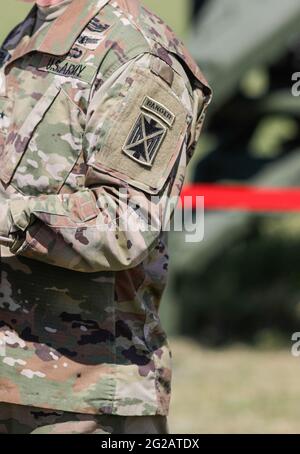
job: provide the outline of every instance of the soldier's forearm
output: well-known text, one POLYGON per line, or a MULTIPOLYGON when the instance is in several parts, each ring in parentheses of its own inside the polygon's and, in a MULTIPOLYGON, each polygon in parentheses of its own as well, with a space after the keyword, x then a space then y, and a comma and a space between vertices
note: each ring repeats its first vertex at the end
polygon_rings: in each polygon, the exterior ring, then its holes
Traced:
MULTIPOLYGON (((145 223, 148 213, 148 201, 141 193, 139 199, 141 207, 139 211, 130 210, 128 203, 113 196, 101 188, 101 202, 97 200, 93 190, 87 189, 71 194, 42 196, 38 197, 26 197, 11 202, 11 211, 14 224, 25 233, 23 244, 18 243, 16 248, 11 249, 13 253, 22 255, 58 266, 83 272, 114 271, 132 268, 142 261, 153 246, 160 233, 160 219, 153 219, 156 229, 146 228, 145 223)), ((160 208, 156 208, 154 215, 158 212, 160 208)))

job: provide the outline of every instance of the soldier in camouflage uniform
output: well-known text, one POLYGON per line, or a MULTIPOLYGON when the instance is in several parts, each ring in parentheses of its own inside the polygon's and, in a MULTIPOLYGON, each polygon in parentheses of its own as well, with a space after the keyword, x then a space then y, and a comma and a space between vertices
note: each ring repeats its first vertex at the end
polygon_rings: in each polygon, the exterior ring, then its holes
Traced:
POLYGON ((198 67, 169 27, 135 0, 64 0, 48 11, 53 20, 38 21, 46 10, 35 4, 25 20, 12 31, 1 48, 0 97, 0 224, 1 246, 0 322, 0 433, 166 433, 171 381, 171 353, 158 313, 161 296, 166 283, 168 258, 162 226, 167 199, 179 196, 187 164, 193 153, 211 95, 210 90, 198 67))

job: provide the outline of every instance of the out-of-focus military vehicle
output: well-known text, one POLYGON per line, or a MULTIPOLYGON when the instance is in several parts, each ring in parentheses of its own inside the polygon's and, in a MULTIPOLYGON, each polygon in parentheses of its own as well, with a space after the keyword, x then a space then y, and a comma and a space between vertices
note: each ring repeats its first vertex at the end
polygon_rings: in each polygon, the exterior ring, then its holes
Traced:
MULTIPOLYGON (((214 91, 214 99, 211 105, 204 134, 194 162, 192 181, 202 183, 233 183, 273 187, 300 186, 300 97, 292 96, 292 75, 300 70, 300 0, 201 0, 194 0, 194 23, 190 38, 190 49, 200 64, 214 91)), ((216 344, 239 340, 252 342, 273 343, 276 339, 288 341, 293 331, 300 331, 300 213, 260 213, 215 211, 205 213, 205 240, 200 243, 186 243, 182 233, 172 233, 170 241, 173 254, 172 277, 166 301, 177 313, 174 331, 195 336, 205 342, 216 344)))

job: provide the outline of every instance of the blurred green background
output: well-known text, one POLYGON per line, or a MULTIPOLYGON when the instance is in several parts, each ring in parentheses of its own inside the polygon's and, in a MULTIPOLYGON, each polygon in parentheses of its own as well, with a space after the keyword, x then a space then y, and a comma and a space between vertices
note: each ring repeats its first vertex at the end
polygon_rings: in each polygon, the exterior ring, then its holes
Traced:
MULTIPOLYGON (((153 10, 157 11, 160 16, 171 23, 174 28, 179 34, 183 35, 186 29, 190 10, 190 2, 187 0, 168 0, 161 1, 157 0, 146 0, 142 2, 153 10)), ((5 36, 15 24, 21 20, 31 7, 31 5, 18 0, 9 0, 1 12, 1 31, 0 37, 2 41, 5 36)))
MULTIPOLYGON (((291 334, 300 329, 300 215, 296 213, 207 212, 205 218, 205 240, 198 244, 185 242, 183 233, 170 234, 171 270, 169 285, 161 309, 161 317, 168 333, 173 351, 174 373, 170 425, 172 433, 299 433, 300 409, 300 387, 299 382, 300 360, 291 355, 291 334)), ((300 68, 300 5, 298 0, 251 0, 143 0, 146 4, 168 22, 186 42, 203 69, 215 93, 201 141, 190 166, 187 179, 204 183, 233 183, 275 187, 300 185, 300 99, 291 96, 291 75, 300 68)), ((23 16, 30 7, 15 0, 10 0, 1 11, 1 39, 23 16)))

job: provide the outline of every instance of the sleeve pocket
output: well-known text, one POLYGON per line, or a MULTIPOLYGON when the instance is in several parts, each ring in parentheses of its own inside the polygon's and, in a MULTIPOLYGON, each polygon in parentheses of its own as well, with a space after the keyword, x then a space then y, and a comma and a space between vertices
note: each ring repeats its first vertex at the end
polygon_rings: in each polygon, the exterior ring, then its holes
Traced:
POLYGON ((148 71, 138 69, 135 75, 135 79, 132 88, 124 99, 120 99, 113 107, 114 111, 110 116, 114 119, 96 153, 93 154, 88 163, 92 167, 98 171, 112 175, 125 182, 149 194, 157 194, 163 187, 173 167, 182 148, 188 126, 188 111, 170 88, 159 78, 148 71), (117 117, 114 110, 118 110, 117 117))

